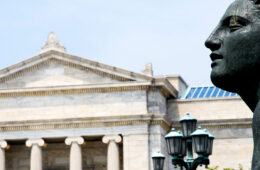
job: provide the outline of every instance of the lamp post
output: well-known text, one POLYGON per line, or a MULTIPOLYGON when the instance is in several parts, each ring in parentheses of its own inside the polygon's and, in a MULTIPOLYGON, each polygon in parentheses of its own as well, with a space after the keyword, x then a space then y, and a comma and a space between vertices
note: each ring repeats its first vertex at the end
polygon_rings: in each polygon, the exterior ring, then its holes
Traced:
POLYGON ((181 167, 185 167, 186 170, 196 170, 199 164, 200 165, 204 165, 207 167, 208 163, 209 165, 209 161, 208 157, 212 154, 212 150, 214 137, 205 130, 203 130, 199 126, 196 131, 196 129, 197 119, 191 117, 189 113, 187 113, 185 117, 183 117, 180 121, 183 134, 179 131, 178 133, 173 127, 172 131, 165 136, 168 152, 172 157, 172 163, 176 168, 178 164, 181 167), (193 156, 193 148, 194 146, 194 150, 198 155, 199 156, 195 159, 193 156))

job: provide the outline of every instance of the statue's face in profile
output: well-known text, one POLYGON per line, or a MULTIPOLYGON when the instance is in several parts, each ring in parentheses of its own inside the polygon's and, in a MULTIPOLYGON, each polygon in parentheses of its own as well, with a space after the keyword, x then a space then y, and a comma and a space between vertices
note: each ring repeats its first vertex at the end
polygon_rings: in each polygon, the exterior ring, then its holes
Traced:
POLYGON ((206 41, 205 43, 206 47, 212 51, 210 57, 212 61, 211 65, 212 69, 211 74, 211 79, 213 83, 217 86, 227 90, 236 92, 247 83, 251 82, 251 80, 259 79, 260 67, 260 5, 256 5, 252 0, 237 0, 232 3, 226 11, 224 15, 215 29, 206 41))

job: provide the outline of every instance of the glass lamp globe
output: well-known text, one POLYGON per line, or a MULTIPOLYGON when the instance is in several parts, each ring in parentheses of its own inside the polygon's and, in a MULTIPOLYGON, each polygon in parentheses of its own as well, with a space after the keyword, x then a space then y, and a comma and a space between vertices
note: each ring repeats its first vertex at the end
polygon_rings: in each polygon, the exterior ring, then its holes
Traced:
POLYGON ((152 157, 154 170, 163 170, 164 164, 165 156, 158 151, 158 152, 153 155, 152 157))
POLYGON ((201 127, 197 127, 199 128, 194 132, 191 134, 193 146, 196 153, 200 155, 204 155, 206 153, 208 145, 208 133, 201 129, 201 127))
MULTIPOLYGON (((180 157, 182 157, 182 158, 186 156, 187 152, 186 153, 187 147, 186 138, 182 138, 181 151, 180 157)), ((178 131, 179 134, 181 134, 181 131, 178 131)))
POLYGON ((190 137, 191 133, 193 133, 196 129, 197 119, 191 116, 190 113, 186 113, 186 117, 185 115, 184 117, 180 119, 180 122, 184 138, 185 137, 190 137))
POLYGON ((208 133, 208 145, 207 150, 205 154, 205 156, 208 156, 212 154, 213 146, 214 136, 212 134, 208 133))
POLYGON ((165 137, 168 151, 169 155, 175 156, 179 156, 177 155, 181 154, 181 147, 182 143, 183 135, 178 133, 178 131, 177 133, 173 127, 171 131, 171 132, 166 135, 165 137))

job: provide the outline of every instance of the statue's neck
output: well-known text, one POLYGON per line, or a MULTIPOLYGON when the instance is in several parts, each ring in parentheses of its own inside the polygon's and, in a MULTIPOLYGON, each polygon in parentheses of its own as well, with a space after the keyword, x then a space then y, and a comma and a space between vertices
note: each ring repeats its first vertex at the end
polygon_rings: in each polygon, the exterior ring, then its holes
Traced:
POLYGON ((259 85, 252 87, 242 88, 245 89, 238 92, 238 93, 245 102, 248 105, 252 112, 254 112, 255 109, 257 105, 260 100, 260 83, 257 84, 259 85))

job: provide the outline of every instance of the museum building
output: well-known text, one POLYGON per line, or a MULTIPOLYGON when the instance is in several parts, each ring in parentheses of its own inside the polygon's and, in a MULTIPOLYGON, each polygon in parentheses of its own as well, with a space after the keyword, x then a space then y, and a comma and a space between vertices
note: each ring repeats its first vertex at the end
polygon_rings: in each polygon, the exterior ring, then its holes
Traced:
POLYGON ((253 145, 251 127, 252 113, 237 94, 227 92, 215 87, 189 87, 181 77, 177 75, 154 76, 151 64, 146 65, 145 69, 140 74, 72 55, 67 53, 65 48, 59 43, 55 34, 51 32, 45 44, 41 49, 40 54, 0 70, 0 170, 118 170, 153 170, 151 155, 159 150, 166 156, 164 170, 174 169, 167 151, 164 137, 172 127, 180 128, 179 120, 188 112, 198 119, 198 124, 207 129, 215 136, 213 155, 210 157, 211 167, 218 165, 222 168, 238 168, 239 163, 246 169, 250 168, 253 145))

